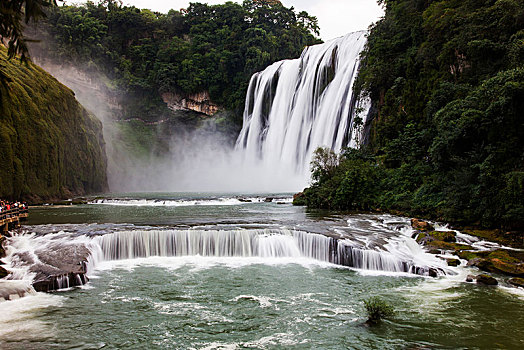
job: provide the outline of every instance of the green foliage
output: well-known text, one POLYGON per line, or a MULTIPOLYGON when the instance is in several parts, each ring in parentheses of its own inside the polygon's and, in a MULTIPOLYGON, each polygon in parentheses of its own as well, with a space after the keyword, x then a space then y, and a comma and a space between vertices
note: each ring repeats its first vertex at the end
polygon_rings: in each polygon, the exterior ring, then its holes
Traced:
POLYGON ((24 35, 24 23, 27 24, 31 21, 36 21, 46 16, 43 9, 56 4, 56 0, 6 0, 0 2, 0 42, 4 44, 7 42, 8 54, 9 59, 20 53, 22 61, 28 60, 27 38, 24 35))
POLYGON ((0 198, 11 198, 59 197, 90 192, 100 192, 106 189, 105 158, 101 128, 101 123, 77 102, 72 91, 59 83, 51 76, 33 64, 23 64, 16 60, 7 60, 7 50, 0 47, 0 60, 12 80, 2 91, 0 105, 0 198))
POLYGON ((85 65, 110 77, 120 89, 126 92, 137 104, 126 114, 152 115, 167 108, 159 96, 163 92, 174 92, 186 94, 208 91, 213 102, 230 110, 239 110, 244 106, 245 92, 252 74, 281 59, 298 57, 305 46, 320 42, 315 37, 318 33, 317 19, 304 12, 296 13, 294 9, 284 7, 280 2, 246 0, 242 5, 230 2, 220 5, 211 5, 200 3, 191 3, 188 8, 163 14, 130 6, 124 6, 118 1, 109 0, 98 3, 89 2, 80 6, 61 6, 49 10, 48 20, 36 30, 35 34, 44 37, 46 44, 39 47, 34 54, 64 62, 85 65), (147 104, 154 104, 159 107, 145 110, 138 107, 147 104))
POLYGON ((357 92, 367 93, 372 99, 376 113, 372 123, 370 143, 365 150, 356 150, 352 153, 368 159, 361 170, 351 170, 346 177, 343 160, 330 178, 315 178, 307 199, 308 205, 348 209, 362 207, 401 211, 410 215, 421 215, 464 224, 478 224, 485 227, 524 228, 524 211, 522 177, 524 170, 524 120, 522 116, 524 97, 524 3, 516 0, 495 1, 457 0, 426 1, 414 0, 384 0, 386 16, 371 28, 367 46, 362 55, 363 65, 356 84, 357 92), (336 190, 348 199, 345 203, 333 195, 336 190), (368 178, 374 179, 373 186, 368 186, 368 178), (375 193, 366 197, 360 193, 375 193), (326 198, 322 202, 313 197, 326 198), (369 171, 370 164, 377 169, 369 171), (344 182, 346 190, 340 189, 344 182))
POLYGON ((365 306, 368 316, 368 323, 375 324, 379 323, 383 319, 394 315, 394 308, 382 299, 378 297, 371 297, 364 301, 365 306))

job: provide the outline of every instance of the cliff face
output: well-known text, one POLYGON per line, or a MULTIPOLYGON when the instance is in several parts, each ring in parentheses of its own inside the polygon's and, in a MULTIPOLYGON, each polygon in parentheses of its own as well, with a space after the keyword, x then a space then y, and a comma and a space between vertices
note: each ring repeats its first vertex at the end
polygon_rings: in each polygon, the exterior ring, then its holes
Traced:
POLYGON ((29 199, 71 196, 103 191, 107 189, 106 169, 106 161, 101 123, 81 106, 75 98, 73 92, 39 67, 33 64, 25 65, 16 60, 6 61, 6 50, 0 46, 0 64, 12 81, 5 86, 0 86, 0 197, 29 199))
POLYGON ((185 96, 181 94, 175 93, 170 92, 162 94, 162 98, 171 110, 175 111, 180 110, 193 111, 204 114, 210 116, 216 114, 219 110, 219 106, 211 102, 209 94, 206 90, 205 92, 202 92, 185 96))

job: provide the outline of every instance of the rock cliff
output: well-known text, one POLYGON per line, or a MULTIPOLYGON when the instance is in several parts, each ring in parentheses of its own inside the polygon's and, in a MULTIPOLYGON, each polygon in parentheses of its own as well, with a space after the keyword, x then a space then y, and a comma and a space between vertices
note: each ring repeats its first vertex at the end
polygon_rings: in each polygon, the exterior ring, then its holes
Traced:
POLYGON ((16 59, 6 60, 6 48, 0 47, 0 64, 3 72, 12 80, 0 86, 0 197, 9 198, 23 198, 28 199, 62 197, 103 191, 107 189, 105 147, 102 134, 102 125, 96 118, 85 110, 76 99, 73 92, 39 67, 33 64, 23 64, 16 59))

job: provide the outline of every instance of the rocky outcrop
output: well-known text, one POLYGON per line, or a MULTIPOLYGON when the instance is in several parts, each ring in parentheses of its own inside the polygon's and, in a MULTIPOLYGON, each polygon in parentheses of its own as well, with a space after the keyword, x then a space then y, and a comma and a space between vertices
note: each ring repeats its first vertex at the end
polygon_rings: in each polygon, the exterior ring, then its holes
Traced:
POLYGON ((199 93, 194 94, 184 95, 177 93, 167 92, 162 94, 163 101, 167 104, 170 109, 174 111, 181 110, 186 110, 193 111, 204 114, 208 116, 211 116, 215 114, 219 111, 220 107, 212 102, 208 92, 204 91, 199 93))
POLYGON ((425 231, 430 231, 435 229, 428 223, 428 222, 414 218, 411 219, 411 224, 414 229, 416 230, 425 231))
POLYGON ((105 146, 102 133, 102 125, 97 119, 80 105, 73 92, 39 67, 30 63, 26 65, 14 59, 7 60, 7 50, 0 45, 0 60, 4 73, 10 77, 11 81, 5 85, 0 84, 0 197, 23 199, 33 202, 41 198, 60 198, 96 192, 104 192, 107 188, 105 146))
POLYGON ((494 251, 486 251, 478 252, 466 251, 458 253, 460 257, 468 260, 468 266, 474 266, 484 271, 503 274, 518 277, 524 277, 524 252, 499 249, 494 251))
POLYGON ((29 266, 29 271, 35 274, 32 285, 36 291, 47 292, 77 286, 83 285, 88 282, 87 274, 87 265, 91 252, 84 244, 74 244, 54 243, 34 252, 34 255, 27 252, 17 253, 12 256, 12 263, 16 266, 29 266))

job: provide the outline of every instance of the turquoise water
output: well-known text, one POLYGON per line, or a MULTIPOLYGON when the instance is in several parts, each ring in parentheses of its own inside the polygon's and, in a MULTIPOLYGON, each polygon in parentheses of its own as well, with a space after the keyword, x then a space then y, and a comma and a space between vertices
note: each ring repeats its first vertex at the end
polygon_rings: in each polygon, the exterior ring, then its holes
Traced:
MULTIPOLYGON (((524 294, 504 286, 493 288, 464 283, 465 276, 473 271, 463 267, 453 269, 454 275, 432 278, 376 271, 355 270, 305 258, 215 257, 188 256, 184 257, 153 257, 128 260, 99 262, 87 286, 48 294, 39 293, 17 300, 0 303, 1 313, 0 348, 6 349, 352 349, 524 349, 524 294), (367 326, 363 300, 378 295, 394 306, 396 312, 393 317, 374 327, 367 326)), ((108 234, 125 226, 125 230, 152 225, 173 228, 191 226, 206 227, 314 227, 332 232, 345 228, 349 234, 371 223, 384 221, 382 217, 345 214, 308 213, 289 204, 277 204, 278 200, 270 203, 261 202, 226 205, 158 206, 116 206, 93 204, 63 208, 43 207, 32 210, 29 230, 41 234, 60 231, 74 235, 108 234)), ((378 225, 370 234, 377 241, 380 229, 378 225)), ((384 238, 393 234, 384 230, 384 238)))

